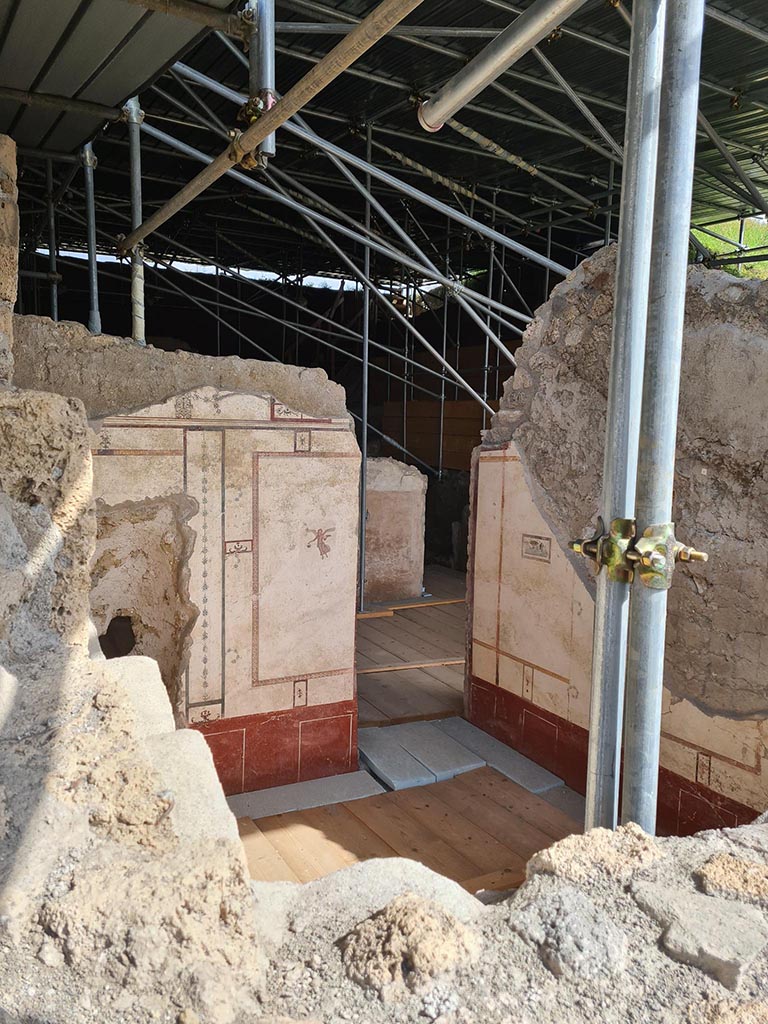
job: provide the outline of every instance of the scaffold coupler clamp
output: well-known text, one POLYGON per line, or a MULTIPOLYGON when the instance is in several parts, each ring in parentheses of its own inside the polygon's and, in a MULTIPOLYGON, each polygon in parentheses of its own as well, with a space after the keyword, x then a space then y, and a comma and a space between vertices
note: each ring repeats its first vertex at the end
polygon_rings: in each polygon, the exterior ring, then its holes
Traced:
POLYGON ((670 589, 676 562, 707 562, 709 557, 706 553, 685 545, 676 539, 674 523, 654 524, 646 528, 638 538, 636 520, 619 518, 613 519, 606 533, 603 520, 599 517, 597 531, 592 538, 569 542, 569 549, 595 562, 597 575, 605 567, 609 578, 617 582, 631 583, 636 575, 644 586, 656 590, 670 589))
POLYGON ((98 160, 94 151, 92 148, 83 148, 81 151, 81 161, 83 166, 91 168, 95 170, 98 165, 98 160))

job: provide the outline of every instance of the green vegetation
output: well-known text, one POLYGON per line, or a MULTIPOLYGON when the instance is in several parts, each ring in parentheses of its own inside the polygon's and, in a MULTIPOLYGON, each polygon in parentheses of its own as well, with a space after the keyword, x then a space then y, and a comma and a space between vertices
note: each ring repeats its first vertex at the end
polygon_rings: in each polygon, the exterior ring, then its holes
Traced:
MULTIPOLYGON (((733 241, 733 245, 694 228, 693 233, 698 241, 710 252, 716 255, 738 255, 737 246, 739 239, 740 222, 736 220, 712 226, 710 230, 733 241)), ((746 247, 758 249, 758 254, 768 256, 768 224, 760 220, 752 218, 745 220, 743 242, 746 247)), ((721 268, 736 276, 768 279, 768 261, 758 262, 753 263, 733 264, 721 268)))

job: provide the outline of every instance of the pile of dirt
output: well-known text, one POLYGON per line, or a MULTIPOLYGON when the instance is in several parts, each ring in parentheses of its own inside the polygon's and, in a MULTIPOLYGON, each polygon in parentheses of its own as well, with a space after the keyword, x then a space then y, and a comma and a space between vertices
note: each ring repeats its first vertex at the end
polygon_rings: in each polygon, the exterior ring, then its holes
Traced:
POLYGON ((406 861, 370 861, 307 885, 252 883, 260 919, 272 904, 280 909, 270 940, 265 1010, 299 1020, 380 1024, 561 1024, 565 1020, 581 1024, 764 1024, 768 1018, 768 907, 754 881, 768 870, 768 824, 760 823, 687 838, 651 839, 634 826, 567 838, 531 860, 526 883, 516 892, 481 902, 452 883, 406 861), (701 891, 704 878, 718 879, 718 896, 701 891), (476 960, 469 952, 481 948, 476 960))
POLYGON ((457 966, 474 964, 481 950, 478 936, 435 903, 410 893, 398 897, 373 916, 360 923, 341 943, 344 967, 348 977, 364 988, 374 990, 383 1001, 396 1000, 409 991, 416 993, 428 990, 436 979, 455 972, 457 966))

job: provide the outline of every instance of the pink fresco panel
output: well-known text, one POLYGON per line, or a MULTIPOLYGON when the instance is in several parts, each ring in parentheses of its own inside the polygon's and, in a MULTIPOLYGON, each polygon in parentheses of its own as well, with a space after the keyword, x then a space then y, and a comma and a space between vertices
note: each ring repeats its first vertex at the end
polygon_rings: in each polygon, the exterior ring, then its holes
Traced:
POLYGON ((339 447, 348 449, 337 453, 254 456, 254 521, 257 525, 253 586, 254 590, 253 685, 288 678, 312 678, 351 668, 354 663, 356 569, 358 534, 358 505, 359 455, 354 437, 345 431, 338 433, 339 447))

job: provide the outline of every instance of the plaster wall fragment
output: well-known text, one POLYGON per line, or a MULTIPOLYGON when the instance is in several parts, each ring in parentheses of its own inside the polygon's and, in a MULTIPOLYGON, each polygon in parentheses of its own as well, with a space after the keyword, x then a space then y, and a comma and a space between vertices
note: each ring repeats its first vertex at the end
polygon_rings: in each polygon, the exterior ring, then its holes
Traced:
POLYGON ((365 595, 368 600, 378 602, 421 597, 424 566, 425 513, 427 477, 416 468, 390 458, 374 458, 367 461, 366 505, 367 509, 366 532, 365 595))

